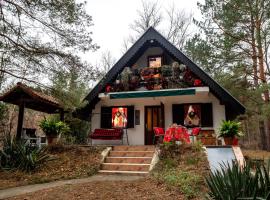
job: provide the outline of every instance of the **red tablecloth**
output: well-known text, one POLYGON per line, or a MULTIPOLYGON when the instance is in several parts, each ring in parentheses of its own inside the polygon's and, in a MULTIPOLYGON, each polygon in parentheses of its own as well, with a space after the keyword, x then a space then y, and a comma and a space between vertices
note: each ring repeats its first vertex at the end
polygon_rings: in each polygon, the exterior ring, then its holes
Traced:
POLYGON ((190 144, 190 139, 187 128, 180 126, 176 126, 178 127, 170 127, 166 130, 164 138, 164 142, 170 142, 174 140, 179 141, 190 144))

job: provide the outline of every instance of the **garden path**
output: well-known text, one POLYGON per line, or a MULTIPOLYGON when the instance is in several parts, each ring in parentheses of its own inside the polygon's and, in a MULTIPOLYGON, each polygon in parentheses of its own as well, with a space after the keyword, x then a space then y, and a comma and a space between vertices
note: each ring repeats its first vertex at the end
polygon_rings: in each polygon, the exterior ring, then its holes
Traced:
POLYGON ((46 183, 29 185, 11 188, 0 190, 0 199, 3 199, 23 194, 34 192, 40 190, 56 187, 66 185, 71 185, 85 183, 97 181, 134 181, 145 177, 141 176, 134 176, 114 175, 98 175, 100 174, 86 178, 76 179, 66 180, 62 180, 46 183))

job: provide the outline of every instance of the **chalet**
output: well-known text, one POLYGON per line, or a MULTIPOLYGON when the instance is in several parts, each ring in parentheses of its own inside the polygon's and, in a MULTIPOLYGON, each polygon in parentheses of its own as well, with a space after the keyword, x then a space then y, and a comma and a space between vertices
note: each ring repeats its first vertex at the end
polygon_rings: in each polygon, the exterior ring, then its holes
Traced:
MULTIPOLYGON (((85 98, 87 105, 78 111, 80 117, 91 121, 91 127, 92 131, 96 129, 110 129, 119 127, 123 127, 127 134, 130 145, 150 145, 154 143, 153 127, 162 127, 166 129, 174 123, 189 127, 199 126, 202 131, 215 135, 217 132, 222 120, 231 120, 244 113, 245 109, 243 105, 199 67, 178 49, 153 28, 149 28, 109 71, 104 77, 91 91, 85 98)), ((100 140, 96 139, 92 144, 119 144, 119 141, 100 140)))

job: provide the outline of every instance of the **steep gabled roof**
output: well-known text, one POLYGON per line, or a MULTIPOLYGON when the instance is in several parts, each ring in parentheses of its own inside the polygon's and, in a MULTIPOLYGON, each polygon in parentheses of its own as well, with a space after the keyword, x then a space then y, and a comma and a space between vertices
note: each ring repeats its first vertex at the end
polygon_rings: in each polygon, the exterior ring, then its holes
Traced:
POLYGON ((99 100, 98 95, 104 88, 107 83, 116 78, 119 73, 127 66, 134 63, 134 61, 138 58, 142 51, 144 51, 146 46, 148 47, 152 45, 157 43, 169 53, 173 57, 177 60, 184 64, 207 85, 208 85, 212 93, 217 96, 222 103, 231 107, 230 111, 231 110, 238 114, 243 114, 245 111, 245 107, 236 99, 225 89, 221 86, 199 67, 158 32, 154 28, 150 27, 120 59, 109 71, 106 75, 91 91, 85 98, 88 102, 87 106, 79 111, 79 115, 85 118, 89 117, 91 112, 95 105, 99 100))

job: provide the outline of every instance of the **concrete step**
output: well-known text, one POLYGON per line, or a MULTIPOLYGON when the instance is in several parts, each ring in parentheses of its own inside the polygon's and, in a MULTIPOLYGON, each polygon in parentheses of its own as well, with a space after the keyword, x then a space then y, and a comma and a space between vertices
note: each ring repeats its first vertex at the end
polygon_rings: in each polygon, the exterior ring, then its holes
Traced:
POLYGON ((145 176, 150 172, 140 171, 123 171, 107 170, 99 170, 99 173, 104 174, 112 174, 127 175, 134 175, 145 176))
POLYGON ((154 151, 110 151, 109 156, 110 157, 153 157, 154 151))
POLYGON ((152 160, 152 157, 108 157, 105 159, 105 163, 129 163, 146 164, 150 164, 152 160))
POLYGON ((121 145, 123 146, 114 146, 113 149, 115 151, 153 151, 155 150, 155 146, 151 145, 146 145, 130 146, 125 146, 121 145))
POLYGON ((149 170, 150 164, 142 164, 126 163, 103 163, 101 166, 101 170, 118 171, 143 171, 148 172, 149 170))

